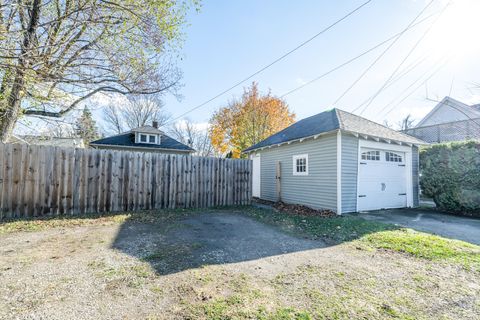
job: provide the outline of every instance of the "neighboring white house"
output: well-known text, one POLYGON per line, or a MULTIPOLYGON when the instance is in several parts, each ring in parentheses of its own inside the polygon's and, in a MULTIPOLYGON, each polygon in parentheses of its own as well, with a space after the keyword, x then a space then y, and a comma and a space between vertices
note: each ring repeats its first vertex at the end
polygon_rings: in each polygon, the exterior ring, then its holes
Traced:
POLYGON ((261 199, 305 205, 314 208, 324 208, 334 210, 339 214, 343 213, 390 208, 412 207, 418 205, 419 197, 418 174, 418 146, 426 143, 414 137, 398 132, 366 119, 338 109, 332 109, 302 120, 245 150, 253 161, 253 195, 261 199))
POLYGON ((474 139, 480 139, 480 105, 468 105, 447 96, 440 102, 413 128, 407 130, 404 132, 423 140, 432 143, 436 143, 454 141, 460 141, 474 139))

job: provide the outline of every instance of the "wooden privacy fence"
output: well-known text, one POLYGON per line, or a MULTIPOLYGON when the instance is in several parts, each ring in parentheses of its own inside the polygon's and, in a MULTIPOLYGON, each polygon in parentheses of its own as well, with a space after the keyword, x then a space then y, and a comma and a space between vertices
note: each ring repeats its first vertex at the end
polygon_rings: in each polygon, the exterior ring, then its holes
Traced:
POLYGON ((252 170, 251 161, 246 160, 211 158, 190 156, 89 149, 76 149, 18 144, 0 144, 0 218, 89 213, 168 208, 196 208, 227 205, 245 205, 250 203, 251 196, 252 170))

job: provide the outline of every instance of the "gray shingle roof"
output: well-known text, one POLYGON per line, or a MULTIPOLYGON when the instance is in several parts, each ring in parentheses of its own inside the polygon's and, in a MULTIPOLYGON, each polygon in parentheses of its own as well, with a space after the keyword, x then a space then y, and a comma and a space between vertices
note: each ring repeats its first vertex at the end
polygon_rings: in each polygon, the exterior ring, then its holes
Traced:
POLYGON ((425 142, 409 135, 393 130, 377 123, 364 118, 342 110, 336 109, 332 109, 301 120, 260 142, 243 151, 248 152, 260 148, 295 140, 312 136, 319 134, 333 131, 338 129, 354 133, 367 135, 380 138, 415 144, 426 144, 425 142))
POLYGON ((122 134, 101 139, 91 142, 90 145, 107 145, 123 147, 138 147, 154 149, 166 149, 192 152, 194 149, 164 134, 161 134, 160 144, 135 143, 135 137, 134 132, 129 132, 122 134))

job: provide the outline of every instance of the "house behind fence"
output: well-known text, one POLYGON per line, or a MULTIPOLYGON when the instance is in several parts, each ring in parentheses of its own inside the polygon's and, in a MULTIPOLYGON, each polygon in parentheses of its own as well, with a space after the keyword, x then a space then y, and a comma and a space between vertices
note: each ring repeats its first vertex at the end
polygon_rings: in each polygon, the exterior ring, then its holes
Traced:
POLYGON ((67 215, 89 213, 142 210, 166 208, 195 208, 226 205, 245 205, 250 203, 251 195, 251 173, 252 169, 250 160, 211 158, 182 155, 172 155, 105 150, 64 148, 18 144, 0 144, 0 218, 21 217, 49 215, 67 215))
POLYGON ((438 143, 454 141, 473 140, 480 140, 480 118, 474 118, 474 119, 455 121, 427 126, 420 126, 405 130, 404 132, 430 143, 438 143))
POLYGON ((441 101, 413 128, 408 129, 404 132, 408 134, 430 143, 437 143, 454 141, 475 140, 480 140, 480 104, 468 105, 452 98, 447 96, 441 101))

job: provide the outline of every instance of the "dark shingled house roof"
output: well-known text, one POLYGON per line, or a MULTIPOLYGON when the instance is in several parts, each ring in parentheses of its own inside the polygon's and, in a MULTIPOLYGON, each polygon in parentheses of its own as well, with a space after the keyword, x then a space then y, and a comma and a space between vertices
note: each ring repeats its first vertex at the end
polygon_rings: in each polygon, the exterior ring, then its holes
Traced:
POLYGON ((427 143, 409 135, 393 130, 377 123, 356 115, 335 108, 301 120, 260 142, 243 151, 246 152, 261 148, 279 144, 337 130, 339 129, 345 131, 358 134, 362 134, 374 137, 413 144, 425 144, 427 143))
POLYGON ((135 129, 132 131, 117 135, 97 140, 90 143, 90 145, 95 146, 110 146, 125 147, 127 150, 129 147, 136 148, 145 148, 156 149, 177 150, 187 152, 194 152, 194 149, 166 135, 158 129, 158 131, 161 136, 160 140, 160 144, 139 143, 135 143, 135 129))

